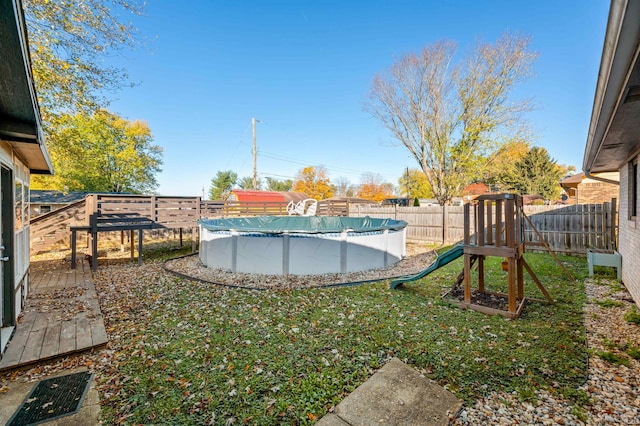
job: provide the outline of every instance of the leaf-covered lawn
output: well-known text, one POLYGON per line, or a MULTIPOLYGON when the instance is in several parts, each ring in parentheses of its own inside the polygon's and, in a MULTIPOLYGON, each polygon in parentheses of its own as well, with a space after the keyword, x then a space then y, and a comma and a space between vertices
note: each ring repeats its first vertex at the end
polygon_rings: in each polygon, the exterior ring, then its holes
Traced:
MULTIPOLYGON (((449 287, 462 267, 462 258, 418 282, 405 284, 402 290, 389 290, 387 282, 350 287, 292 291, 255 291, 230 289, 179 279, 163 271, 158 260, 139 267, 131 264, 102 268, 95 278, 111 342, 98 373, 105 422, 110 423, 236 424, 305 424, 319 418, 367 379, 392 356, 399 357, 469 402, 493 390, 515 391, 524 399, 532 397, 534 388, 545 387, 571 398, 576 395, 575 389, 585 380, 587 361, 583 320, 584 289, 580 279, 585 277, 586 263, 582 258, 562 257, 580 283, 571 283, 549 255, 526 254, 529 262, 558 304, 529 303, 520 319, 511 320, 458 309, 439 299, 443 289, 449 287)), ((499 270, 501 258, 488 261, 488 288, 501 290, 507 274, 499 270)), ((526 296, 542 297, 532 281, 527 278, 526 296)))

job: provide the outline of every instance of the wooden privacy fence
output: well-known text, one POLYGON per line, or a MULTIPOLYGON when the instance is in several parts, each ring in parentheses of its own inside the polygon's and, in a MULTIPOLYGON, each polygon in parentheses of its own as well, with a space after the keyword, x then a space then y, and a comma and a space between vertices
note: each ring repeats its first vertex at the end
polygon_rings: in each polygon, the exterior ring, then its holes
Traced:
MULTIPOLYGON (((270 215, 287 215, 287 202, 229 202, 202 200, 198 197, 177 197, 103 194, 91 194, 84 199, 54 211, 36 217, 31 220, 31 253, 48 250, 57 245, 70 246, 73 228, 76 232, 85 231, 94 233, 119 231, 121 242, 125 241, 122 232, 142 229, 163 230, 179 230, 182 237, 182 229, 189 230, 193 240, 197 239, 197 220, 204 217, 213 218, 270 215)), ((318 203, 317 215, 347 216, 349 211, 349 203, 342 201, 325 200, 318 203)), ((134 238, 130 233, 129 240, 134 238)))
MULTIPOLYGON (((203 200, 198 197, 181 197, 93 194, 85 199, 31 220, 31 253, 47 250, 60 242, 66 246, 70 243, 72 227, 89 227, 91 214, 103 215, 111 225, 130 225, 134 222, 147 221, 154 223, 145 229, 179 230, 188 229, 194 241, 197 237, 197 220, 202 217, 212 218, 267 215, 286 215, 286 203, 230 202, 203 200)), ((524 206, 524 212, 554 251, 571 254, 584 254, 588 248, 607 249, 614 248, 617 236, 617 219, 616 202, 611 203, 562 206, 524 206)), ((370 206, 339 201, 324 200, 318 203, 317 215, 389 218, 408 221, 407 238, 411 240, 439 243, 453 243, 462 241, 464 234, 464 211, 462 206, 388 207, 370 206)), ((536 235, 527 223, 525 230, 525 241, 536 241, 536 235)))
POLYGON ((77 243, 77 232, 87 232, 90 241, 92 269, 97 269, 98 249, 98 239, 99 233, 120 231, 122 235, 129 230, 131 238, 131 258, 134 254, 133 233, 138 230, 138 263, 142 262, 143 230, 164 229, 177 229, 192 228, 192 251, 196 250, 196 231, 197 221, 201 216, 200 211, 201 205, 199 197, 170 197, 123 195, 101 194, 91 194, 86 197, 85 208, 85 215, 89 222, 80 225, 70 226, 71 238, 71 268, 75 268, 77 243))
POLYGON ((83 199, 51 212, 32 218, 30 222, 30 249, 31 253, 35 253, 51 249, 52 247, 61 242, 69 243, 70 239, 70 226, 76 226, 86 222, 86 214, 85 207, 87 202, 83 199))
MULTIPOLYGON (((209 217, 213 218, 226 217, 259 216, 270 215, 276 216, 281 215, 287 215, 287 202, 263 202, 219 201, 203 200, 201 209, 203 217, 209 217)), ((318 202, 316 215, 321 216, 348 216, 349 212, 349 203, 346 201, 322 200, 318 202)))
MULTIPOLYGON (((617 204, 615 198, 611 201, 601 204, 586 204, 566 206, 555 206, 551 208, 544 209, 545 206, 525 206, 525 212, 537 230, 541 233, 545 240, 554 251, 570 254, 585 254, 587 249, 617 249, 617 204)), ((527 224, 525 231, 525 241, 536 241, 535 232, 527 224)))
MULTIPOLYGON (((608 203, 561 206, 524 206, 524 212, 552 249, 557 252, 571 254, 585 254, 588 248, 609 249, 616 247, 617 235, 617 212, 615 199, 608 203)), ((456 243, 462 241, 464 236, 464 206, 386 207, 355 205, 350 207, 349 216, 356 217, 369 216, 379 218, 391 218, 408 222, 407 236, 409 240, 437 243, 456 243)), ((534 242, 538 240, 534 231, 526 222, 525 227, 525 241, 534 242)), ((527 249, 539 250, 538 246, 527 249)), ((472 211, 471 220, 476 221, 472 211)))
POLYGON ((449 206, 403 207, 396 206, 384 207, 360 205, 350 207, 349 216, 354 217, 361 217, 368 216, 376 218, 389 218, 405 221, 409 224, 407 228, 407 238, 410 240, 440 243, 450 243, 462 241, 464 236, 464 211, 463 206, 449 206))

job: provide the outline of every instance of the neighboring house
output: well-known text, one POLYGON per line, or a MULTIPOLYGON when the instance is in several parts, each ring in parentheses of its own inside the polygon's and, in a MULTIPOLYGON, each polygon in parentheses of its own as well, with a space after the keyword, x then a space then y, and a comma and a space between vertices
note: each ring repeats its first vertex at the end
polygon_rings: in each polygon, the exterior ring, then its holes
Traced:
MULTIPOLYGON (((587 177, 583 172, 578 174, 564 178, 561 182, 561 185, 568 197, 567 204, 601 204, 605 202, 610 202, 612 198, 618 199, 619 195, 619 184, 594 179, 587 177)), ((605 173, 598 175, 602 178, 612 181, 619 182, 619 172, 605 173)))
POLYGON ((524 194, 526 195, 522 195, 523 206, 524 205, 545 205, 545 199, 541 195, 535 194, 524 194))
POLYGON ((476 199, 478 196, 490 193, 491 192, 489 186, 481 182, 476 182, 478 183, 473 183, 468 185, 462 190, 462 194, 465 200, 476 199))
MULTIPOLYGON (((636 302, 640 307, 640 233, 639 176, 638 165, 640 156, 640 63, 638 59, 640 52, 640 1, 612 0, 610 9, 587 142, 584 155, 583 168, 586 176, 598 178, 598 173, 611 172, 620 172, 619 213, 619 240, 618 249, 622 257, 622 280, 636 302)), ((606 179, 610 183, 617 182, 606 179)))
POLYGON ((31 190, 30 195, 30 206, 32 218, 53 211, 57 210, 71 203, 84 199, 89 193, 87 192, 65 192, 54 190, 31 190))
POLYGON ((282 202, 286 204, 292 201, 296 203, 310 197, 306 196, 308 195, 298 192, 261 191, 245 190, 232 190, 227 201, 252 202, 282 202))
POLYGON ((1 344, 0 352, 4 352, 4 348, 13 330, 29 288, 29 186, 31 173, 51 174, 53 169, 44 141, 39 110, 32 75, 25 23, 20 0, 0 0, 0 205, 0 224, 2 239, 0 243, 0 275, 2 279, 0 297, 1 344))

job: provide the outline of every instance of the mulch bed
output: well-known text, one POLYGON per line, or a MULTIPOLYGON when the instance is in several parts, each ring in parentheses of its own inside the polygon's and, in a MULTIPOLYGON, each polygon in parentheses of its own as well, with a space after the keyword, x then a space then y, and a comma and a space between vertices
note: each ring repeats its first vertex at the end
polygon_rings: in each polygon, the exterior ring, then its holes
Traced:
MULTIPOLYGON (((508 311, 508 301, 507 297, 499 296, 493 294, 481 292, 476 289, 471 289, 471 304, 487 307, 504 311, 508 311)), ((456 286, 447 294, 445 299, 448 298, 453 299, 460 302, 464 302, 464 286, 456 286)))

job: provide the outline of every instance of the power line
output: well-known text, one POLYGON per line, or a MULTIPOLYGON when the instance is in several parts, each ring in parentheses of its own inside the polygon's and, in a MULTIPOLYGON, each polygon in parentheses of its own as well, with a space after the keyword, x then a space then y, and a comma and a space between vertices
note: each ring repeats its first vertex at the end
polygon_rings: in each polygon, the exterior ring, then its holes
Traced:
POLYGON ((230 164, 233 159, 235 156, 240 146, 244 141, 243 140, 245 137, 248 131, 251 127, 251 123, 250 122, 245 130, 240 140, 236 145, 227 162, 225 169, 229 169, 230 168, 230 164))
MULTIPOLYGON (((309 165, 309 161, 301 160, 261 151, 259 151, 259 155, 276 160, 295 164, 304 165, 309 165)), ((366 173, 372 172, 370 170, 366 171, 346 168, 337 166, 322 164, 327 170, 331 170, 347 174, 358 175, 360 176, 366 173)), ((384 177, 391 178, 396 178, 396 175, 377 173, 384 177)))
POLYGON ((278 174, 262 172, 258 173, 262 176, 271 176, 290 179, 295 179, 295 177, 293 176, 289 176, 278 174))

